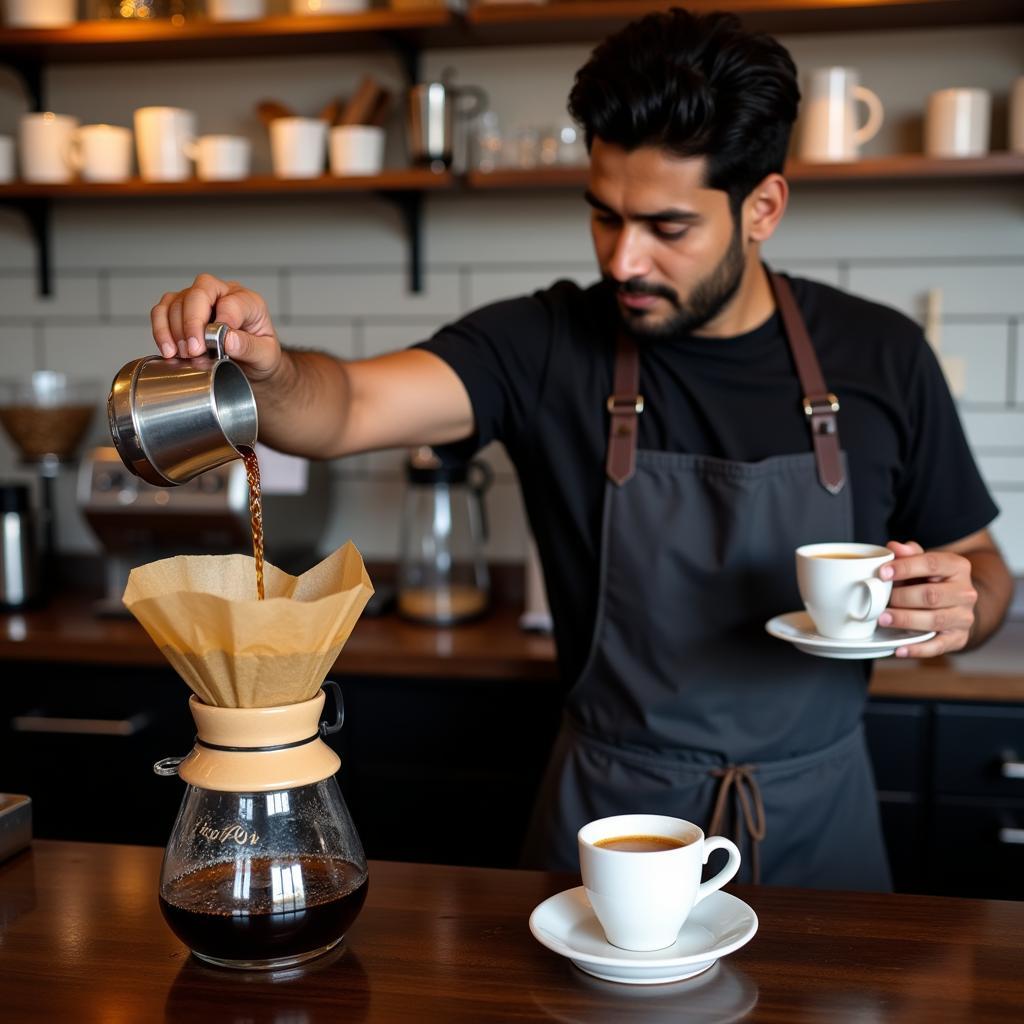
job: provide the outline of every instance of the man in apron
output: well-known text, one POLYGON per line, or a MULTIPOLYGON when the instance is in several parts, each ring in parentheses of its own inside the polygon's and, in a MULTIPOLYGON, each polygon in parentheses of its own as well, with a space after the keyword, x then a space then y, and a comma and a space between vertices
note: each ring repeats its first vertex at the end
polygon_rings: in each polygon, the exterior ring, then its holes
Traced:
POLYGON ((204 322, 218 318, 233 327, 227 350, 245 366, 260 402, 261 440, 301 455, 331 457, 374 448, 416 444, 448 445, 464 454, 494 439, 503 441, 517 469, 545 570, 567 695, 564 716, 526 842, 528 864, 575 868, 575 833, 587 820, 621 812, 681 815, 743 844, 745 877, 780 884, 884 890, 890 883, 861 721, 868 680, 867 663, 810 657, 764 634, 766 619, 799 607, 792 550, 803 543, 852 540, 891 544, 896 587, 882 624, 937 632, 936 638, 896 654, 927 657, 979 643, 997 627, 1009 601, 1010 576, 985 527, 997 513, 970 455, 943 377, 919 329, 899 314, 828 287, 775 274, 762 263, 761 249, 783 217, 789 191, 781 172, 799 97, 793 61, 777 41, 745 33, 730 16, 697 17, 678 11, 647 16, 604 42, 577 75, 569 108, 585 130, 592 160, 587 198, 602 281, 586 290, 564 281, 543 292, 476 310, 415 349, 356 363, 281 348, 263 299, 239 285, 202 275, 184 292, 167 294, 153 311, 154 336, 165 355, 196 354, 204 322))

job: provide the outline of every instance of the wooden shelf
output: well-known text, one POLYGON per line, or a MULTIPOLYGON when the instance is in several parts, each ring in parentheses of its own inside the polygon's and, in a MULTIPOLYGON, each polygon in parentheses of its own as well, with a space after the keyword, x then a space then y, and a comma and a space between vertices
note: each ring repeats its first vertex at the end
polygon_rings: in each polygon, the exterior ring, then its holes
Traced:
POLYGON ((340 52, 366 48, 368 44, 387 46, 391 38, 417 45, 448 45, 460 34, 461 19, 445 8, 430 10, 407 11, 380 9, 345 15, 275 17, 246 22, 217 22, 195 18, 175 25, 169 18, 150 22, 105 20, 83 21, 62 29, 13 29, 0 27, 0 61, 56 63, 164 59, 219 58, 340 52))
MULTIPOLYGON (((540 44, 595 40, 644 13, 674 7, 672 0, 564 0, 547 4, 501 4, 472 6, 464 17, 442 8, 406 11, 383 8, 345 15, 283 16, 248 22, 215 22, 195 17, 176 24, 168 18, 151 22, 93 20, 58 29, 0 29, 0 61, 14 64, 241 57, 336 52, 366 49, 367 45, 429 47, 540 44)), ((1024 5, 1018 0, 768 0, 689 0, 687 8, 700 12, 729 8, 751 28, 777 32, 865 30, 975 24, 1024 23, 1024 5)))
POLYGON ((429 170, 409 169, 386 171, 374 177, 355 176, 339 177, 327 175, 312 179, 278 179, 271 176, 255 176, 239 181, 206 182, 193 179, 177 182, 148 182, 137 178, 121 183, 72 182, 65 184, 42 184, 17 182, 0 186, 0 200, 43 199, 81 199, 104 198, 122 199, 175 197, 194 198, 250 195, 254 196, 376 192, 386 193, 442 191, 454 188, 457 178, 450 172, 437 173, 429 170))
MULTIPOLYGON (((748 28, 777 33, 788 33, 935 27, 953 25, 1024 22, 1024 5, 1017 0, 801 0, 690 0, 683 6, 697 14, 726 9, 737 14, 748 28)), ((474 45, 501 45, 593 41, 619 28, 646 11, 665 10, 681 4, 676 0, 641 2, 634 0, 582 0, 570 2, 476 5, 467 12, 466 23, 474 45)))
MULTIPOLYGON (((1024 154, 994 153, 984 157, 953 160, 942 160, 914 154, 882 157, 841 164, 818 164, 792 162, 787 165, 786 177, 793 184, 859 183, 864 184, 888 184, 951 180, 990 180, 1024 178, 1024 154)), ((467 188, 476 191, 585 188, 588 178, 587 167, 523 169, 506 169, 488 173, 470 172, 465 180, 467 188)))

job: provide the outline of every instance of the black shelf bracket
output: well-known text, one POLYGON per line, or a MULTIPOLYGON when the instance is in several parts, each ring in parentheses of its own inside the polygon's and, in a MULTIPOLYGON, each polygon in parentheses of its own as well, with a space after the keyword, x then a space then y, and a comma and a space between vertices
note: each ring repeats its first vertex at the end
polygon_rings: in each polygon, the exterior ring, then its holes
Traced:
POLYGON ((41 63, 29 60, 13 59, 0 54, 0 64, 7 65, 21 80, 23 89, 29 102, 28 112, 41 112, 45 110, 44 102, 45 100, 43 84, 43 67, 41 63))
POLYGON ((407 86, 411 87, 419 82, 420 71, 421 51, 420 46, 400 33, 388 33, 387 41, 400 60, 406 79, 407 86))
POLYGON ((51 234, 51 200, 47 198, 0 199, 0 204, 21 213, 26 222, 36 250, 37 258, 37 288, 39 296, 48 297, 52 295, 51 234))
POLYGON ((395 205, 400 213, 405 231, 408 254, 408 279, 410 291, 415 294, 422 293, 423 287, 422 258, 423 260, 422 238, 423 192, 413 190, 402 190, 400 191, 380 191, 377 195, 395 205))

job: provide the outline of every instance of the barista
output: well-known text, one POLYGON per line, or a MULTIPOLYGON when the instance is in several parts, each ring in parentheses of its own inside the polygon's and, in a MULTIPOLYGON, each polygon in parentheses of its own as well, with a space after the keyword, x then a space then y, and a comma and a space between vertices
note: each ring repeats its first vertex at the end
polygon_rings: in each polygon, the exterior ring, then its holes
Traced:
POLYGON ((575 868, 575 832, 586 820, 622 812, 665 812, 721 828, 732 810, 732 831, 745 846, 745 868, 767 883, 884 890, 890 883, 861 723, 870 663, 809 657, 763 634, 765 619, 798 606, 792 549, 811 541, 848 540, 890 544, 895 588, 881 624, 937 632, 935 639, 896 651, 899 657, 930 657, 981 643, 1002 621, 1011 591, 1010 575, 986 528, 997 512, 972 459, 939 367, 916 324, 886 308, 818 283, 770 273, 760 254, 786 210, 785 154, 799 99, 795 66, 786 50, 769 36, 745 34, 734 17, 672 11, 637 20, 599 46, 577 75, 569 103, 591 149, 587 200, 601 280, 585 290, 562 280, 545 291, 478 309, 413 349, 355 363, 281 347, 263 298, 240 285, 203 274, 185 291, 166 294, 152 311, 153 336, 165 356, 200 354, 204 325, 215 318, 232 326, 226 350, 243 365, 257 394, 264 442, 299 455, 329 458, 382 447, 454 444, 468 452, 497 438, 515 463, 548 583, 561 669, 571 689, 527 842, 528 864, 575 868))

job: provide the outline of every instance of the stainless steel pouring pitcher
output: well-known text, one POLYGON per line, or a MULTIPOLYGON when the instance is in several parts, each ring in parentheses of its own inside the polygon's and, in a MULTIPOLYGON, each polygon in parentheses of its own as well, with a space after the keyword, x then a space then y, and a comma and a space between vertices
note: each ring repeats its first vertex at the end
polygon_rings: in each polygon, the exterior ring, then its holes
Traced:
POLYGON ((207 470, 241 457, 240 448, 252 448, 256 442, 258 421, 254 394, 242 368, 225 356, 223 344, 229 328, 223 323, 210 323, 205 330, 206 355, 188 359, 166 359, 157 355, 129 361, 115 376, 107 404, 111 435, 118 453, 128 469, 151 484, 168 487, 182 484, 207 470))

